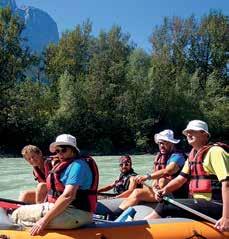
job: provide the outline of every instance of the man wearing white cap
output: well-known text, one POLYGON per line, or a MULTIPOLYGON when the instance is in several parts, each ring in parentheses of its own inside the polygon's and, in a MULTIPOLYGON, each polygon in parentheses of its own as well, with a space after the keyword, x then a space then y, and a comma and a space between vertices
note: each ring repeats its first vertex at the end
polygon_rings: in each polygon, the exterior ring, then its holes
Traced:
MULTIPOLYGON (((188 143, 193 147, 185 164, 180 174, 163 188, 157 192, 158 199, 167 194, 170 193, 180 187, 188 180, 190 180, 189 185, 189 192, 191 199, 181 200, 182 199, 176 200, 185 205, 211 217, 218 220, 215 226, 219 231, 229 231, 229 155, 227 151, 229 146, 221 143, 211 144, 208 143, 210 135, 207 124, 203 121, 199 120, 194 120, 189 122, 183 133, 187 138, 188 143)), ((151 219, 170 216, 177 217, 197 218, 194 215, 177 207, 166 203, 162 202, 159 203, 154 212, 147 216, 146 219, 151 219)))
POLYGON ((79 150, 76 143, 76 138, 69 134, 63 134, 58 136, 54 142, 50 146, 50 151, 57 154, 60 161, 60 163, 54 166, 50 172, 46 180, 46 183, 48 191, 48 202, 40 204, 23 206, 17 209, 13 212, 12 217, 15 223, 20 223, 26 226, 32 226, 30 234, 34 236, 39 234, 46 228, 70 229, 79 227, 92 221, 92 213, 95 211, 97 199, 96 195, 98 184, 98 172, 97 167, 94 161, 91 157, 81 157, 79 154, 79 150))
MULTIPOLYGON (((185 162, 185 155, 181 152, 177 151, 175 146, 181 141, 174 138, 174 134, 173 131, 168 129, 169 130, 164 130, 154 136, 155 143, 158 144, 159 152, 154 161, 154 172, 143 176, 141 175, 136 176, 135 179, 136 183, 142 183, 147 180, 153 180, 153 187, 157 188, 161 188, 166 184, 173 178, 178 175, 183 166, 185 162)), ((145 187, 136 189, 121 203, 119 207, 114 213, 113 217, 116 217, 122 213, 126 209, 131 206, 137 205, 140 201, 151 202, 155 202, 155 194, 151 187, 145 187)), ((185 185, 182 188, 175 192, 173 196, 182 198, 187 196, 187 189, 185 185)))

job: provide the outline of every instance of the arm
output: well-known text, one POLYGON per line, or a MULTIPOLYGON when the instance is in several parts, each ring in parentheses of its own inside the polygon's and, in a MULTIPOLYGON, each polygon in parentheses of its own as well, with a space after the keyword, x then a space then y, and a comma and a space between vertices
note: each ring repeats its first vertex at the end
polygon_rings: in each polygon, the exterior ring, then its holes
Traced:
POLYGON ((179 171, 180 167, 174 162, 172 162, 168 165, 167 165, 165 169, 157 170, 159 171, 154 172, 151 176, 152 179, 157 179, 163 177, 165 177, 169 175, 170 176, 174 174, 179 171))
POLYGON ((174 174, 179 171, 180 167, 174 162, 169 163, 166 167, 167 168, 162 169, 152 173, 153 174, 141 176, 140 175, 136 177, 136 179, 137 183, 141 183, 147 180, 152 179, 158 179, 162 177, 165 177, 169 175, 169 176, 174 174))
POLYGON ((80 186, 66 185, 64 191, 56 201, 53 208, 50 209, 44 217, 37 221, 37 223, 31 228, 30 233, 32 236, 37 235, 44 229, 49 222, 64 211, 75 198, 76 196, 77 191, 79 187, 80 186))
POLYGON ((163 196, 168 193, 172 192, 180 188, 183 184, 187 182, 189 174, 189 170, 188 161, 186 161, 182 169, 182 172, 175 178, 168 183, 165 187, 158 191, 162 191, 158 193, 162 194, 160 195, 163 196))
POLYGON ((229 181, 226 181, 222 182, 222 191, 223 207, 223 213, 222 217, 227 218, 229 221, 229 208, 227 203, 229 202, 229 181))
POLYGON ((172 192, 180 188, 183 184, 187 182, 187 179, 181 175, 178 175, 178 176, 169 182, 164 188, 164 190, 168 193, 172 192))
POLYGON ((228 205, 229 197, 229 176, 228 153, 220 147, 216 146, 213 146, 208 152, 204 159, 204 161, 203 165, 205 169, 208 172, 217 176, 218 180, 222 182, 222 195, 223 205, 222 216, 217 222, 215 226, 218 230, 223 231, 229 231, 229 209, 228 205))
POLYGON ((222 191, 223 207, 222 216, 217 222, 215 226, 218 230, 223 231, 229 231, 229 209, 228 205, 229 199, 229 181, 223 181, 222 184, 222 191))
POLYGON ((115 197, 118 198, 125 198, 129 196, 133 191, 136 187, 137 185, 136 180, 135 182, 135 177, 133 176, 131 176, 129 180, 130 180, 130 184, 129 185, 128 190, 125 191, 117 196, 115 197))
POLYGON ((99 188, 97 192, 99 193, 108 191, 114 188, 115 184, 115 182, 113 182, 113 183, 100 188, 100 190, 99 188))
POLYGON ((159 190, 157 190, 156 195, 156 199, 159 200, 165 195, 176 190, 182 186, 187 180, 186 178, 181 175, 178 175, 178 176, 169 182, 166 186, 159 190))

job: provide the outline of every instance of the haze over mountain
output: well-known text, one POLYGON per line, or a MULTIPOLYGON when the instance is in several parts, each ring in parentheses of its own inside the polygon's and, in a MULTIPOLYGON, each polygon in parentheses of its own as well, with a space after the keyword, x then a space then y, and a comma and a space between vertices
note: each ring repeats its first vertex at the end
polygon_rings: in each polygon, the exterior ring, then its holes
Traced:
POLYGON ((18 7, 15 0, 0 0, 0 8, 9 7, 10 7, 14 14, 16 14, 20 16, 21 17, 25 24, 25 28, 22 34, 28 41, 24 44, 30 47, 33 51, 40 52, 50 43, 57 43, 59 40, 59 35, 57 26, 56 22, 52 19, 50 15, 42 10, 34 7, 28 6, 18 7))

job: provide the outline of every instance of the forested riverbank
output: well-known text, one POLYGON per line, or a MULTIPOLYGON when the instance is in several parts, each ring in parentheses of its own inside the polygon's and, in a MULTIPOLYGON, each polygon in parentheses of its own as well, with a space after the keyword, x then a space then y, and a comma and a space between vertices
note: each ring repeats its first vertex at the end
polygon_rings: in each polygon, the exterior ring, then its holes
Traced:
POLYGON ((152 30, 150 41, 152 45, 152 52, 147 52, 135 45, 130 39, 130 35, 122 31, 121 26, 114 26, 108 31, 101 31, 97 37, 91 34, 93 25, 89 20, 81 25, 76 25, 75 29, 65 32, 57 45, 49 45, 42 55, 37 55, 21 47, 21 34, 23 27, 18 18, 12 15, 9 9, 0 9, 0 136, 0 154, 18 154, 24 145, 30 143, 35 144, 47 151, 49 143, 60 133, 70 133, 76 136, 80 148, 88 152, 103 154, 111 154, 141 152, 151 152, 155 146, 152 139, 153 134, 167 127, 173 129, 177 138, 181 137, 181 132, 189 120, 196 119, 202 119, 208 122, 213 141, 226 140, 229 131, 228 74, 227 68, 229 52, 229 28, 228 17, 217 11, 212 11, 198 20, 194 16, 184 19, 177 17, 165 18, 163 24, 152 30))

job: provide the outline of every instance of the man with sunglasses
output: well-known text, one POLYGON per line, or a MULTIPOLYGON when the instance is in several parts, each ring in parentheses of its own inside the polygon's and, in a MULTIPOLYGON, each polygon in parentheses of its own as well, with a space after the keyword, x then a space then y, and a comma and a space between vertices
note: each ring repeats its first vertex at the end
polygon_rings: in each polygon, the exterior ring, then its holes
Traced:
MULTIPOLYGON (((136 205, 143 201, 146 202, 156 202, 155 194, 152 188, 144 183, 144 181, 149 180, 153 180, 152 184, 153 188, 161 188, 166 184, 180 172, 185 162, 186 158, 184 153, 176 149, 175 145, 179 143, 180 140, 174 139, 174 135, 173 131, 168 129, 169 130, 164 130, 154 136, 155 143, 157 143, 159 148, 159 152, 154 161, 154 168, 153 173, 145 175, 139 175, 135 177, 135 182, 139 184, 144 184, 143 188, 138 189, 134 189, 132 193, 126 198, 122 202, 116 210, 111 214, 111 218, 115 219, 117 217, 125 210, 129 207, 136 205)), ((184 185, 183 187, 174 193, 174 197, 187 197, 187 185, 184 185)))
MULTIPOLYGON (((177 201, 191 208, 218 220, 215 226, 219 231, 229 231, 229 209, 228 205, 229 199, 229 157, 228 150, 229 146, 223 143, 209 144, 210 134, 208 130, 208 126, 206 122, 199 120, 191 120, 188 124, 183 133, 187 138, 188 143, 193 147, 185 164, 180 174, 164 187, 157 191, 157 199, 161 202, 162 197, 167 194, 172 192, 180 187, 189 180, 189 199, 178 199, 177 201)), ((184 217, 193 218, 198 220, 200 219, 196 216, 171 204, 162 201, 155 209, 156 210, 146 217, 146 219, 153 219, 170 216, 175 217, 184 217)))
POLYGON ((132 161, 130 156, 128 155, 124 156, 121 156, 119 159, 120 174, 118 178, 113 182, 112 183, 100 188, 98 191, 98 193, 106 192, 112 189, 113 189, 114 193, 117 195, 116 198, 123 198, 129 196, 133 190, 137 187, 142 186, 135 182, 134 177, 138 174, 133 170, 132 165, 132 161))
POLYGON ((50 172, 46 180, 48 192, 48 202, 40 204, 23 206, 17 209, 13 212, 12 217, 15 223, 20 223, 26 226, 32 226, 30 234, 34 236, 39 234, 46 228, 70 229, 79 227, 85 224, 92 222, 92 214, 96 207, 97 198, 96 194, 98 185, 98 170, 95 161, 90 157, 81 157, 80 152, 77 146, 75 137, 68 134, 62 134, 57 137, 55 142, 50 145, 50 151, 57 154, 60 161, 50 172))

